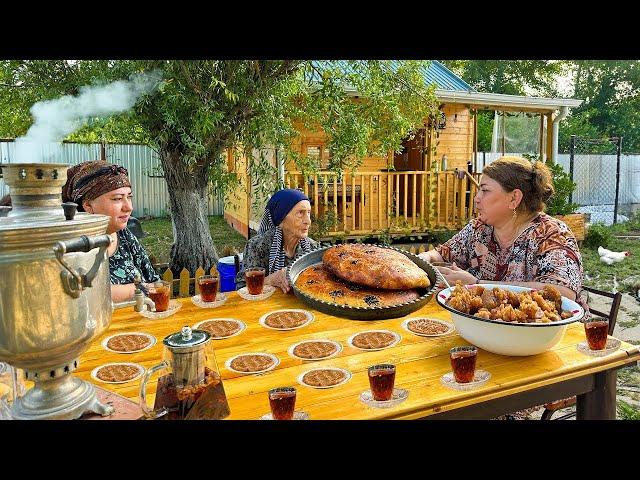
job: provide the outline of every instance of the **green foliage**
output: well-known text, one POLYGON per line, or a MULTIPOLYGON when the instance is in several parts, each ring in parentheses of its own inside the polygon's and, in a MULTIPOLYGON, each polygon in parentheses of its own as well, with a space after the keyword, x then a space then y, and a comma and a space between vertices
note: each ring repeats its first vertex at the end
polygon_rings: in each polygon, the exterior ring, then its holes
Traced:
POLYGON ((574 212, 578 208, 578 204, 569 202, 570 196, 575 189, 577 185, 571 181, 569 174, 565 172, 561 165, 557 164, 551 164, 547 165, 552 173, 553 184, 555 192, 548 201, 546 207, 546 212, 550 215, 566 215, 574 212))
POLYGON ((491 151, 491 146, 493 133, 494 115, 494 111, 479 111, 478 114, 477 128, 478 150, 480 152, 487 152, 491 151))
POLYGON ((545 60, 443 60, 444 64, 478 91, 484 92, 517 95, 532 95, 553 96, 557 94, 555 87, 555 77, 562 72, 566 67, 562 62, 545 60))
POLYGON ((309 231, 309 235, 311 238, 318 239, 326 237, 330 231, 331 231, 339 224, 339 220, 335 214, 332 203, 329 203, 325 212, 317 217, 312 213, 311 224, 309 231))
POLYGON ((623 420, 640 420, 640 409, 636 408, 630 404, 622 400, 619 400, 616 406, 618 417, 623 420))
POLYGON ((601 223, 590 224, 589 226, 583 242, 583 245, 587 247, 596 249, 600 246, 606 248, 610 245, 613 235, 610 228, 601 223))

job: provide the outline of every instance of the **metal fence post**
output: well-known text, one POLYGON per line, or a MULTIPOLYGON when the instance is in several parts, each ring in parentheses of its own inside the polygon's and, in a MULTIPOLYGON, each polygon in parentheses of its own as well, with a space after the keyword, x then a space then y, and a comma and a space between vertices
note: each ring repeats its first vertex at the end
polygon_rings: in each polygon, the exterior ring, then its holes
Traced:
MULTIPOLYGON (((575 147, 576 135, 570 135, 570 160, 569 169, 570 179, 573 184, 574 178, 574 165, 575 147)), ((573 190, 569 197, 569 203, 573 203, 573 190)))
POLYGON ((617 154, 616 167, 616 179, 615 200, 614 205, 613 224, 617 224, 617 219, 619 196, 620 172, 621 147, 622 141, 622 137, 617 137, 617 149, 616 156, 617 154))

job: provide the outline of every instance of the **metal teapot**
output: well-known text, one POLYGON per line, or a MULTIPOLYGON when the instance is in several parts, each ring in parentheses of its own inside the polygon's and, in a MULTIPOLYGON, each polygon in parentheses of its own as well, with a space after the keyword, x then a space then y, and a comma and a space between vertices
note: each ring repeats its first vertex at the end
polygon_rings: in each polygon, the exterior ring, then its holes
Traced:
POLYGON ((139 394, 140 406, 148 418, 185 419, 222 419, 231 414, 215 359, 210 334, 203 330, 193 330, 186 325, 181 331, 167 336, 163 341, 164 346, 163 361, 147 371, 141 381, 139 394), (166 369, 168 373, 159 378, 156 392, 154 408, 149 408, 147 401, 147 385, 152 374, 166 369))

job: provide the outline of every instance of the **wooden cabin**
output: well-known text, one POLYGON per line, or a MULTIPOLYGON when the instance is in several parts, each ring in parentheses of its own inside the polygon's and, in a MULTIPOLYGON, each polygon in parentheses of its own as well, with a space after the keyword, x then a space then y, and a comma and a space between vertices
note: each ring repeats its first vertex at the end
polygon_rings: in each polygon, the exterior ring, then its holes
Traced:
MULTIPOLYGON (((278 157, 275 151, 270 152, 272 163, 279 166, 279 182, 288 188, 302 189, 311 201, 317 239, 329 239, 333 237, 352 238, 364 236, 394 236, 417 235, 440 229, 460 229, 474 216, 473 203, 480 175, 477 165, 477 111, 482 110, 536 113, 540 118, 539 152, 542 159, 551 162, 557 153, 557 124, 570 107, 578 106, 581 102, 573 99, 528 97, 477 92, 438 61, 433 61, 423 73, 426 83, 437 83, 436 96, 440 102, 441 119, 435 124, 419 130, 417 135, 404 141, 402 153, 390 152, 386 157, 366 157, 355 173, 347 170, 337 174, 326 169, 310 176, 298 171, 294 163, 278 157)), ((248 182, 245 159, 234 159, 229 151, 229 168, 239 173, 242 186, 231 200, 231 205, 225 208, 225 220, 247 238, 250 229, 257 230, 264 207, 252 208, 246 189, 248 182)), ((295 146, 301 153, 318 157, 321 166, 328 166, 330 153, 326 147, 326 137, 323 131, 310 131, 300 128, 300 136, 295 146)))

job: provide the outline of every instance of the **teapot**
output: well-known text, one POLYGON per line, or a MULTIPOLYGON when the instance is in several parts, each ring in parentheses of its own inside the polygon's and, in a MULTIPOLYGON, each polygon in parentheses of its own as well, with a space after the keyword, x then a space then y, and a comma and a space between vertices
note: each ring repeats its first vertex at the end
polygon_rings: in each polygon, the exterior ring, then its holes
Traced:
POLYGON ((211 335, 203 330, 193 330, 186 325, 178 332, 169 335, 163 339, 164 349, 162 362, 147 370, 141 381, 139 395, 140 405, 147 418, 158 418, 188 420, 204 419, 208 420, 225 418, 230 414, 230 410, 212 347, 211 335), (150 409, 147 403, 147 385, 152 374, 165 370, 168 372, 158 378, 154 407, 150 409))

